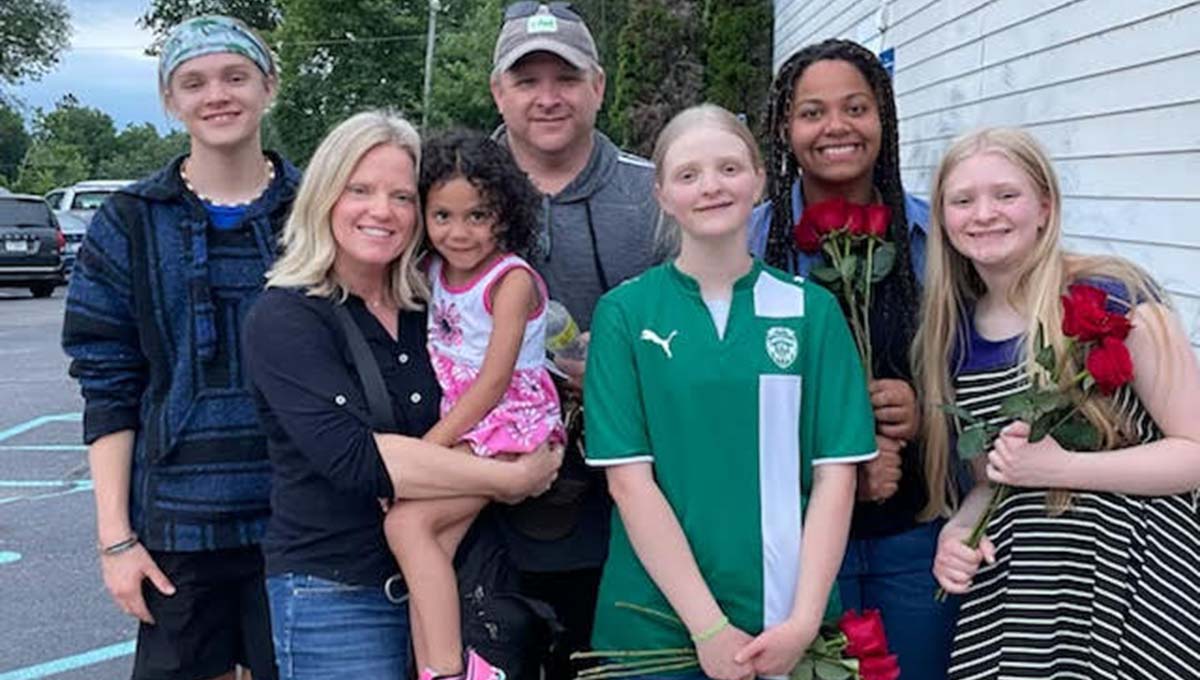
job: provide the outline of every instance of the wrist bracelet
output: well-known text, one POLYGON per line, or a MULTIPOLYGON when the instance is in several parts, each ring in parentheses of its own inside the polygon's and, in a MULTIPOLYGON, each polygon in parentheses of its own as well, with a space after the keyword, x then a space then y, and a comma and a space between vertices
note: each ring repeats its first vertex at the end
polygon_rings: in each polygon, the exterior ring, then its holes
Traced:
POLYGON ((136 546, 139 541, 138 535, 132 532, 129 537, 111 545, 107 546, 98 546, 99 552, 104 556, 112 556, 120 554, 129 550, 136 546))
POLYGON ((702 631, 691 636, 694 643, 702 643, 711 639, 728 626, 729 622, 727 616, 723 615, 709 627, 702 631))

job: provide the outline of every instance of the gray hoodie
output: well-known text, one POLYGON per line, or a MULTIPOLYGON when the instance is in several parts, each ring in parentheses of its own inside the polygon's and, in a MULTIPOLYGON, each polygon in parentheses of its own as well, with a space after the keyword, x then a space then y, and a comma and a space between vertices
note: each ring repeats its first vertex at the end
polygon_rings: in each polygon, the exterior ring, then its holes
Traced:
MULTIPOLYGON (((590 159, 576 177, 556 195, 542 195, 539 244, 541 252, 530 262, 545 279, 551 297, 563 303, 583 331, 589 328, 593 309, 601 294, 663 260, 663 253, 655 242, 660 209, 653 195, 654 171, 651 161, 621 151, 605 134, 596 131, 590 159)), ((503 144, 507 143, 503 127, 494 135, 503 144)))
MULTIPOLYGON (((539 254, 530 262, 546 281, 550 297, 563 303, 583 331, 589 328, 594 307, 602 294, 663 260, 665 254, 656 237, 660 211, 653 194, 654 165, 643 158, 623 152, 608 138, 597 130, 590 159, 577 176, 558 195, 543 195, 540 224, 539 254)), ((563 506, 531 501, 498 514, 513 559, 522 571, 554 572, 602 567, 607 551, 611 509, 602 476, 586 469, 581 459, 571 456, 564 463, 559 479, 589 480, 581 497, 563 506), (532 539, 513 522, 520 515, 536 517, 535 524, 557 525, 565 535, 551 539, 532 539)), ((503 126, 493 136, 507 146, 503 126)))

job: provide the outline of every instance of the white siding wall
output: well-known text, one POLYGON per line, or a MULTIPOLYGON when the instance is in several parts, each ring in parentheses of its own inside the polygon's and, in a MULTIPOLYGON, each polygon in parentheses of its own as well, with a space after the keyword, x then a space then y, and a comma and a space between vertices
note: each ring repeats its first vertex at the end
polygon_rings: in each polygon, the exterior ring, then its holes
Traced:
POLYGON ((1064 193, 1064 225, 1068 246, 1079 251, 1120 254, 1144 265, 1172 293, 1194 345, 1200 352, 1200 0, 775 0, 775 67, 804 44, 835 36, 853 39, 877 51, 895 48, 895 89, 900 119, 901 160, 907 189, 925 196, 940 153, 955 135, 980 125, 1021 125, 1037 136, 1054 157, 1064 193))

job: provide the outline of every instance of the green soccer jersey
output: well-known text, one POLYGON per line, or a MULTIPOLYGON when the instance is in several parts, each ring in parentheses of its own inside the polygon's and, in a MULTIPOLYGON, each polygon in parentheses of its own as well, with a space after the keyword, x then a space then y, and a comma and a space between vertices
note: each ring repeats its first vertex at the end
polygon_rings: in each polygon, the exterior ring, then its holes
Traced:
MULTIPOLYGON (((605 295, 595 309, 585 382, 587 457, 593 467, 650 462, 657 482, 679 521, 706 582, 732 623, 752 635, 786 618, 791 612, 799 566, 803 513, 812 482, 812 466, 824 463, 854 463, 875 457, 874 421, 861 366, 839 306, 828 290, 755 262, 750 272, 735 283, 724 335, 720 337, 696 282, 669 263, 653 268, 605 295)), ((643 568, 630 543, 618 513, 614 509, 610 550, 601 581, 593 641, 595 649, 645 649, 690 646, 687 631, 615 604, 624 601, 669 613, 673 610, 643 568)))

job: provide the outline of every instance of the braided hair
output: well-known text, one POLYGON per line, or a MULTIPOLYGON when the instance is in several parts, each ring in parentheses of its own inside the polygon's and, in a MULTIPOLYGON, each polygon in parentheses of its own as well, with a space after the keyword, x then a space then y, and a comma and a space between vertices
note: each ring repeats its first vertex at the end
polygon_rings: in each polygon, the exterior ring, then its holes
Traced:
POLYGON ((896 263, 891 272, 877 287, 871 310, 872 326, 877 329, 890 328, 892 333, 900 332, 902 342, 873 333, 872 346, 877 346, 877 339, 886 339, 889 346, 902 348, 903 352, 874 352, 876 374, 884 376, 910 376, 907 353, 915 332, 919 299, 916 282, 910 265, 908 227, 904 191, 900 177, 897 115, 890 76, 873 53, 855 42, 839 39, 829 39, 801 49, 784 63, 772 84, 768 115, 768 190, 772 211, 764 258, 772 266, 787 269, 794 253, 792 187, 800 171, 788 134, 795 84, 807 67, 816 61, 833 60, 848 62, 859 71, 872 89, 881 125, 881 144, 874 167, 873 184, 891 211, 888 237, 896 246, 896 263))

